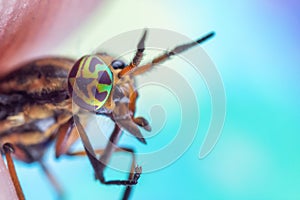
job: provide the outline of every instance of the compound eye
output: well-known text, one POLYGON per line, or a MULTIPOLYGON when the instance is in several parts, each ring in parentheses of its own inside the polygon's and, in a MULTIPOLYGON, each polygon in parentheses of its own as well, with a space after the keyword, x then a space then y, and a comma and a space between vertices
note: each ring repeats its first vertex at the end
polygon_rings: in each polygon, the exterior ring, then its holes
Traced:
POLYGON ((123 69, 125 67, 125 63, 123 61, 119 60, 114 60, 111 64, 111 66, 115 69, 123 69))
POLYGON ((96 112, 102 108, 106 102, 112 90, 113 80, 113 75, 110 69, 99 57, 94 55, 85 56, 78 60, 74 65, 70 71, 68 77, 68 88, 70 96, 72 96, 72 100, 79 106, 84 109, 92 112, 96 112))

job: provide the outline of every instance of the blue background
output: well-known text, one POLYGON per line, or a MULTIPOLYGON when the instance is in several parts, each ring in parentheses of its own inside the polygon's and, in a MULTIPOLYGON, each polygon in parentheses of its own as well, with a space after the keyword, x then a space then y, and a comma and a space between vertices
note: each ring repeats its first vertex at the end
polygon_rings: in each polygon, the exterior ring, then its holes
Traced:
MULTIPOLYGON (((199 132, 191 146, 175 163, 163 169, 143 175, 135 189, 132 199, 300 199, 299 189, 300 185, 299 132, 299 92, 299 55, 300 51, 299 38, 300 31, 299 27, 300 3, 292 0, 282 1, 275 0, 243 1, 232 0, 227 2, 213 1, 131 1, 105 2, 84 26, 63 44, 51 53, 77 57, 92 51, 102 42, 117 34, 134 29, 148 27, 172 29, 193 39, 213 29, 217 34, 215 38, 203 46, 204 49, 214 62, 223 80, 227 98, 227 112, 223 132, 217 144, 209 156, 201 160, 198 159, 200 145, 203 141, 209 118, 209 109, 203 108, 202 118, 204 126, 199 132), (208 117, 204 117, 207 111, 208 117)), ((63 158, 56 161, 52 150, 47 157, 47 163, 62 184, 66 192, 66 199, 119 199, 124 188, 116 186, 105 187, 94 180, 92 169, 86 158, 63 158)), ((37 165, 25 165, 18 162, 18 171, 25 194, 28 199, 55 199, 55 193, 37 165)), ((124 175, 111 171, 107 171, 110 177, 124 177, 124 175)), ((145 148, 132 139, 131 146, 135 146, 137 150, 145 148)), ((209 105, 209 96, 205 95, 203 105, 209 105)), ((163 141, 156 141, 157 146, 163 141)), ((152 149, 151 142, 148 148, 152 149)))

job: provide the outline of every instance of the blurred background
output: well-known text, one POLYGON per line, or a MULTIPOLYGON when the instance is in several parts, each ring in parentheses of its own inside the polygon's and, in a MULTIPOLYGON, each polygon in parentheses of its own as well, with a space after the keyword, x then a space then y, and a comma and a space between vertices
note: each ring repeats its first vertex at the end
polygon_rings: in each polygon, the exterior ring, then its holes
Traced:
MULTIPOLYGON (((76 58, 94 51, 102 43, 114 36, 133 29, 160 28, 172 30, 192 38, 197 38, 212 30, 216 32, 216 36, 202 47, 214 63, 222 78, 226 94, 226 118, 221 137, 212 152, 203 159, 199 159, 199 149, 205 137, 211 115, 210 96, 204 83, 199 83, 197 91, 201 91, 199 105, 201 115, 198 132, 192 144, 182 156, 169 166, 153 172, 143 174, 132 195, 132 199, 277 199, 299 199, 300 175, 299 143, 300 138, 299 111, 299 66, 300 60, 299 33, 300 2, 291 0, 285 1, 264 0, 260 1, 242 1, 232 0, 222 4, 215 1, 185 1, 173 0, 159 1, 115 0, 113 1, 102 1, 89 18, 58 46, 48 53, 52 55, 64 55, 76 58)), ((55 161, 53 150, 47 154, 47 163, 66 191, 66 199, 120 199, 124 187, 114 186, 104 186, 95 181, 91 166, 86 158, 70 158, 64 157, 55 161)), ((18 172, 27 199, 56 199, 55 192, 43 174, 38 165, 26 165, 18 162, 18 172)), ((128 140, 123 140, 139 152, 165 144, 166 140, 155 138, 145 148, 135 140, 128 140)), ((116 178, 126 176, 108 169, 106 176, 116 178)), ((147 105, 147 99, 141 97, 137 106, 147 105)), ((161 130, 162 135, 167 133, 173 128, 168 126, 166 130, 161 130)), ((122 155, 113 157, 114 162, 123 159, 122 155)), ((170 124, 177 124, 176 116, 170 124)), ((176 57, 171 62, 176 65, 176 57)), ((148 163, 138 163, 144 166, 148 163)))

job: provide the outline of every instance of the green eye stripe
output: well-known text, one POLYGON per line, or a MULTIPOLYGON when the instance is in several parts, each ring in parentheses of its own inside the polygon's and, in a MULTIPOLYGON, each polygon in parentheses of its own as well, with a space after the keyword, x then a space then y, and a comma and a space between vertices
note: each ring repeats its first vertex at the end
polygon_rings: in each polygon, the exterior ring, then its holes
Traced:
POLYGON ((72 88, 72 92, 76 94, 76 98, 75 103, 81 107, 85 108, 89 110, 97 110, 101 108, 105 104, 112 89, 113 78, 113 74, 109 68, 99 57, 95 56, 85 56, 78 61, 74 66, 69 75, 69 84, 73 83, 72 88))

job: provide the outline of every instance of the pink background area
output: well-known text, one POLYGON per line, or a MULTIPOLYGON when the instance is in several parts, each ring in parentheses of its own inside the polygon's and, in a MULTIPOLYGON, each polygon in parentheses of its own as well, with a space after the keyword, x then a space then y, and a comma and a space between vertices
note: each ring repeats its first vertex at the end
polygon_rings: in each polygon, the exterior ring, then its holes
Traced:
POLYGON ((55 0, 48 1, 32 0, 19 0, 17 1, 1 1, 0 8, 0 74, 2 75, 6 73, 18 63, 22 61, 46 54, 50 49, 56 46, 69 35, 74 30, 79 27, 96 8, 101 1, 95 0, 80 1, 80 0, 65 1, 55 0))

